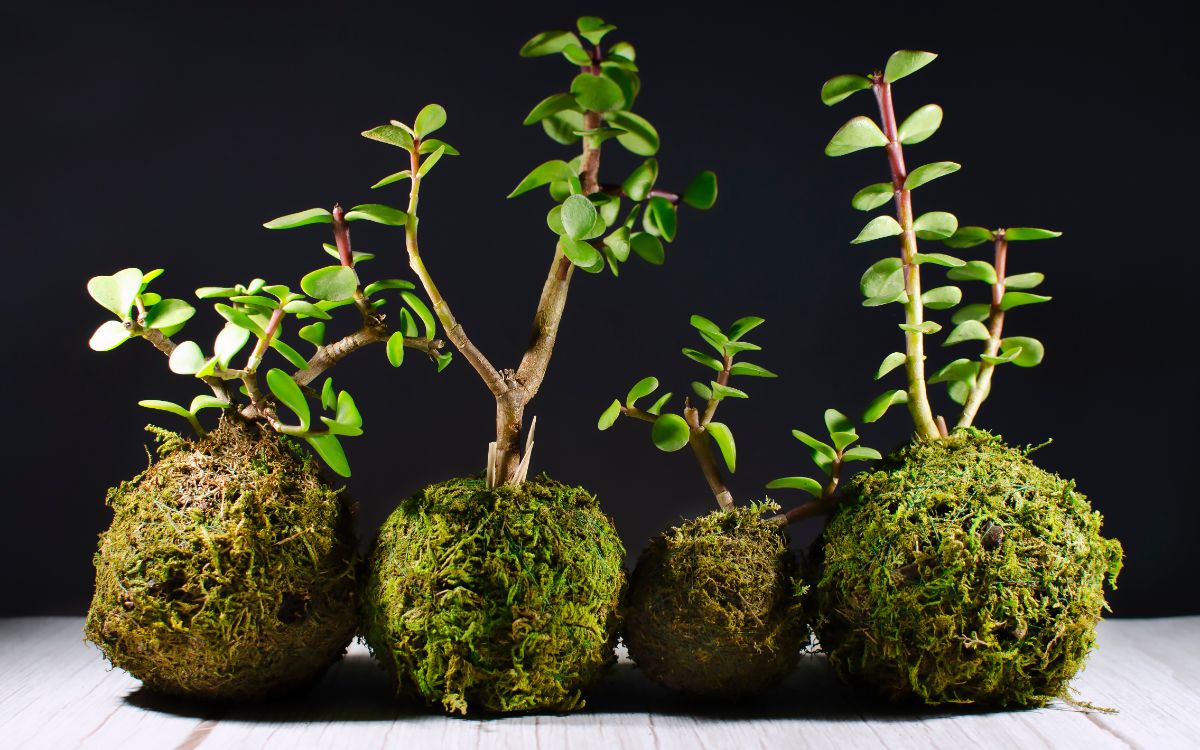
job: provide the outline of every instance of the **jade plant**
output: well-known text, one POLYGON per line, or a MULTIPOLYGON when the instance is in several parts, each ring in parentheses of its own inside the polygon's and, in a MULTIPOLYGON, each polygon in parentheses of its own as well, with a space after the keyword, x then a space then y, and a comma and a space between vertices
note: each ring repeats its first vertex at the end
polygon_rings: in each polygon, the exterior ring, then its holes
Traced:
MULTIPOLYGON (((937 104, 922 105, 897 124, 892 85, 929 64, 936 54, 902 49, 871 75, 840 75, 823 84, 822 101, 831 106, 867 89, 874 94, 880 121, 857 115, 839 129, 825 149, 831 157, 880 147, 886 156, 890 179, 864 187, 852 198, 853 207, 868 212, 891 203, 895 211, 872 218, 852 241, 853 245, 898 236, 900 252, 871 264, 859 282, 865 306, 902 310, 903 349, 886 355, 876 373, 876 380, 902 370, 907 386, 886 391, 867 406, 862 420, 874 423, 894 404, 906 403, 915 429, 911 442, 846 482, 842 494, 835 494, 837 473, 826 483, 794 478, 780 482, 815 494, 815 500, 788 513, 794 519, 825 511, 833 512, 821 537, 818 638, 842 677, 898 699, 1000 705, 1038 705, 1064 693, 1094 642, 1094 628, 1106 606, 1103 585, 1113 585, 1122 561, 1121 545, 1100 535, 1101 519, 1072 482, 1040 469, 1028 458, 1033 448, 1017 449, 973 425, 1000 367, 1033 367, 1042 361, 1045 347, 1033 337, 1006 335, 1007 316, 1013 309, 1051 299, 1029 291, 1043 283, 1041 272, 1008 273, 1009 243, 1056 238, 1060 232, 1034 228, 989 229, 959 225, 954 215, 943 211, 915 212, 913 192, 960 169, 956 162, 938 161, 908 169, 903 147, 923 143, 938 130, 944 114, 937 104), (926 376, 926 339, 942 332, 942 325, 925 314, 955 308, 943 346, 982 343, 979 355, 955 359, 926 376), (951 281, 981 281, 988 289, 983 301, 959 306, 964 296, 958 285, 923 287, 923 271, 943 267, 951 281), (945 382, 949 397, 963 408, 952 429, 932 403, 927 385, 945 382), (956 251, 991 244, 991 260, 923 250, 920 241, 939 241, 956 251)), ((838 437, 847 425, 835 414, 830 428, 833 446, 803 438, 823 466, 847 455, 838 437)))
POLYGON ((615 277, 633 254, 652 264, 663 264, 666 244, 676 239, 680 203, 707 210, 716 199, 716 177, 704 171, 678 194, 657 186, 659 133, 632 109, 642 85, 633 45, 606 41, 615 27, 596 17, 579 17, 575 29, 540 32, 519 50, 523 57, 560 57, 574 69, 567 89, 535 104, 524 124, 541 126, 553 142, 578 149, 576 155, 544 162, 519 181, 509 198, 546 188, 552 201, 544 243, 554 250, 524 350, 516 367, 501 367, 477 347, 454 312, 434 272, 456 264, 453 252, 426 252, 419 240, 419 199, 430 168, 453 149, 432 136, 447 123, 444 108, 428 105, 410 124, 395 120, 363 132, 364 136, 400 151, 402 169, 380 180, 375 187, 406 186, 408 193, 405 232, 408 260, 449 340, 495 399, 495 432, 482 474, 436 483, 401 503, 382 528, 369 556, 362 598, 365 641, 395 679, 396 688, 452 711, 570 710, 583 705, 582 692, 612 660, 617 608, 623 583, 623 549, 613 527, 590 493, 541 476, 528 480, 535 420, 521 438, 527 408, 542 386, 557 339, 570 285, 577 271, 596 275, 608 268, 615 277), (643 160, 619 183, 601 180, 601 150, 613 143, 643 160))
POLYGON ((656 682, 688 694, 716 699, 746 697, 774 685, 793 668, 808 631, 802 612, 802 598, 807 589, 800 578, 784 527, 763 514, 779 510, 770 500, 737 507, 720 466, 732 473, 736 470, 736 444, 729 426, 713 419, 722 401, 749 397, 746 392, 729 384, 733 376, 774 377, 774 373, 754 363, 734 360, 743 352, 761 350, 742 337, 764 321, 758 317, 744 317, 724 329, 698 314, 689 320, 715 355, 689 347, 682 354, 716 373, 708 382, 692 382, 697 404, 686 398, 680 413, 664 411, 673 394, 667 392, 644 410, 636 402, 651 395, 660 385, 654 376, 637 381, 623 401, 616 400, 602 413, 597 427, 606 431, 621 415, 651 423, 651 440, 661 451, 674 452, 690 446, 719 508, 654 537, 642 553, 631 577, 625 605, 624 639, 632 658, 656 682))
POLYGON ((90 296, 113 315, 91 336, 90 348, 106 352, 138 337, 168 356, 170 371, 193 378, 204 390, 186 406, 163 400, 143 400, 140 405, 183 417, 196 433, 191 440, 151 426, 162 442, 159 461, 108 493, 115 520, 101 538, 96 558, 96 588, 85 631, 114 665, 127 670, 150 688, 187 697, 226 701, 258 698, 292 689, 311 681, 340 656, 355 632, 356 552, 352 506, 324 477, 320 463, 293 439, 304 440, 338 476, 351 473, 339 438, 362 434, 362 418, 349 392, 335 389, 327 370, 348 354, 372 342, 385 342, 389 359, 398 366, 407 346, 444 361, 428 309, 408 290, 414 285, 396 278, 362 284, 355 266, 373 257, 350 249, 349 222, 362 219, 395 225, 397 213, 374 203, 346 211, 314 209, 268 222, 267 228, 281 229, 317 223, 330 223, 334 242, 324 247, 340 262, 308 273, 299 283, 303 293, 257 279, 243 285, 197 288, 197 298, 213 300, 224 325, 210 346, 174 340, 197 310, 184 299, 165 298, 148 287, 163 272, 129 268, 88 281, 90 296), (335 308, 355 305, 362 326, 346 336, 326 343, 326 324, 335 308), (426 328, 421 336, 409 309, 402 309, 394 332, 380 310, 388 290, 397 290, 426 328), (295 324, 297 337, 316 349, 308 358, 284 341, 285 328, 295 324), (215 429, 207 432, 200 417, 211 410, 222 414, 215 429), (313 421, 311 400, 326 412, 313 421))

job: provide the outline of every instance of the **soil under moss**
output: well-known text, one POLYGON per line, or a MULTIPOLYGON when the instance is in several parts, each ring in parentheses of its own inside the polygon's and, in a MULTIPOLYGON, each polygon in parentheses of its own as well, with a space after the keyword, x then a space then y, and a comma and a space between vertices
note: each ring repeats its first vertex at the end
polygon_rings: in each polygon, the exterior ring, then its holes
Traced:
POLYGON ((194 443, 160 430, 162 457, 139 476, 108 491, 108 502, 116 514, 95 555, 96 587, 86 623, 85 637, 97 645, 114 666, 124 669, 153 690, 189 698, 220 701, 257 699, 307 685, 342 655, 355 632, 355 550, 353 510, 341 494, 320 480, 315 459, 297 454, 282 438, 225 418, 216 430, 194 443))
POLYGON ((651 540, 632 574, 626 603, 623 635, 632 657, 651 679, 669 688, 699 697, 729 699, 752 695, 776 684, 793 669, 808 633, 801 603, 807 588, 796 574, 796 563, 783 527, 762 517, 764 512, 779 509, 773 504, 758 504, 728 512, 718 511, 685 523, 651 540))
POLYGON ((612 524, 589 492, 541 476, 517 486, 505 485, 490 490, 480 478, 455 479, 430 486, 402 502, 383 525, 368 557, 361 598, 363 634, 373 653, 394 676, 398 692, 418 695, 450 712, 565 711, 583 707, 582 691, 612 663, 619 602, 624 584, 624 549, 612 524))
POLYGON ((876 469, 856 475, 846 488, 847 499, 824 530, 820 550, 823 568, 817 592, 820 614, 817 636, 842 678, 872 688, 893 699, 918 699, 928 703, 970 703, 1001 706, 1036 706, 1063 695, 1095 642, 1094 629, 1106 605, 1103 584, 1114 585, 1123 560, 1119 542, 1100 536, 1102 519, 1072 482, 1038 468, 1025 452, 1006 446, 999 437, 968 428, 939 441, 909 444, 885 459, 876 469))

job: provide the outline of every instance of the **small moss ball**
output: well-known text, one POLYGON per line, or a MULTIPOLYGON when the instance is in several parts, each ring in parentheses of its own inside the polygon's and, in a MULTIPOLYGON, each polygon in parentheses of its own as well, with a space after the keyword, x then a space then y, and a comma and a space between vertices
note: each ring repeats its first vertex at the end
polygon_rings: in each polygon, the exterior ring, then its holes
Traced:
POLYGON ((985 432, 967 428, 941 440, 909 444, 848 482, 847 499, 823 531, 823 567, 817 590, 820 614, 817 637, 843 679, 870 687, 895 700, 920 700, 929 704, 966 703, 993 706, 1037 706, 1062 695, 1095 643, 1095 627, 1106 605, 1103 585, 1114 585, 1123 559, 1119 542, 1101 537, 1101 517, 1071 482, 1038 468, 1024 452, 985 432))
POLYGON ((109 491, 108 502, 116 513, 95 554, 96 585, 84 632, 114 666, 124 669, 153 690, 187 698, 228 702, 257 699, 308 685, 341 656, 356 630, 354 512, 342 495, 320 480, 314 459, 298 455, 282 438, 225 418, 216 430, 194 443, 162 430, 161 458, 140 475, 109 491))
POLYGON ((613 662, 619 600, 624 586, 624 549, 613 525, 589 492, 541 476, 523 483, 490 488, 479 478, 454 479, 430 486, 402 502, 383 525, 369 555, 361 595, 363 634, 372 652, 393 676, 398 692, 418 696, 451 712, 565 711, 583 707, 582 692, 613 662))
POLYGON ((782 526, 763 517, 763 512, 779 508, 773 504, 758 504, 729 511, 718 511, 686 523, 652 539, 631 575, 625 610, 624 639, 632 657, 654 682, 693 696, 717 699, 734 699, 757 693, 776 684, 793 669, 808 633, 802 610, 802 598, 807 588, 796 574, 796 562, 782 526))

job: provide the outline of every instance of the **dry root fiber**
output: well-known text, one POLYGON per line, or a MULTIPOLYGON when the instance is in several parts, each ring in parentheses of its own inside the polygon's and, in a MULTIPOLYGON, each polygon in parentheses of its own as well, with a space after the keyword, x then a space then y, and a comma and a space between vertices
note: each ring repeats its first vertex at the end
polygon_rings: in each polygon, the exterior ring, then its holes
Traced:
POLYGON ((612 662, 619 601, 624 584, 624 549, 612 524, 590 493, 541 476, 521 484, 487 488, 482 478, 455 479, 429 487, 401 503, 382 527, 367 562, 361 599, 364 636, 372 651, 394 677, 398 692, 417 695, 449 712, 565 711, 583 707, 582 692, 612 662))
POLYGON ((774 685, 792 669, 809 632, 802 613, 802 598, 807 588, 796 575, 795 559, 782 526, 763 518, 762 513, 779 509, 773 504, 758 504, 728 512, 718 511, 686 523, 653 539, 641 556, 630 581, 623 634, 632 657, 651 679, 665 686, 700 698, 731 699, 751 695, 774 685))
POLYGON ((1114 585, 1123 559, 1119 542, 1101 537, 1101 517, 1072 483, 1033 465, 1026 451, 1014 450, 987 432, 966 429, 941 440, 908 445, 848 483, 847 500, 823 532, 823 569, 817 592, 820 612, 818 638, 840 676, 896 699, 918 699, 930 704, 967 703, 997 706, 1037 706, 1063 694, 1094 645, 1094 628, 1106 606, 1103 584, 1114 585))
POLYGON ((108 502, 116 514, 95 555, 96 589, 86 622, 86 637, 101 648, 108 660, 156 691, 194 699, 228 701, 257 699, 307 685, 340 657, 355 632, 355 547, 351 509, 341 495, 320 480, 315 462, 294 452, 281 438, 224 418, 218 428, 195 444, 160 429, 162 457, 139 476, 109 491, 108 502))

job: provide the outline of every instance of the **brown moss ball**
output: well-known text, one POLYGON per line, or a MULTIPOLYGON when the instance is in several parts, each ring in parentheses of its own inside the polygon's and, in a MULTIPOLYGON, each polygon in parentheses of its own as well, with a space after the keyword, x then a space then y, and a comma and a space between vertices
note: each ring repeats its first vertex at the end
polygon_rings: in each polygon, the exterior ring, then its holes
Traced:
POLYGON ((401 502, 380 530, 368 559, 361 598, 363 633, 371 650, 395 679, 397 692, 417 696, 450 712, 570 711, 584 706, 583 693, 614 660, 618 607, 624 584, 624 549, 613 525, 590 492, 540 476, 519 484, 488 488, 481 478, 454 479, 434 485, 401 502))
POLYGON ((630 580, 623 633, 630 655, 653 681, 693 696, 717 699, 734 699, 755 694, 776 684, 792 670, 809 635, 801 607, 806 587, 797 575, 795 559, 782 526, 763 517, 763 512, 777 510, 778 506, 763 503, 728 511, 718 511, 688 522, 654 538, 642 553, 630 580))
POLYGON ((194 443, 160 430, 162 457, 139 476, 109 491, 108 502, 116 513, 95 554, 96 585, 84 632, 114 666, 124 669, 153 690, 182 697, 216 701, 258 699, 309 684, 343 654, 355 631, 355 545, 351 509, 341 494, 320 480, 315 459, 297 454, 282 438, 225 418, 216 430, 194 443))
POLYGON ((1106 607, 1103 586, 1114 584, 1122 562, 1121 544, 1100 534, 1102 519, 1072 482, 1038 468, 1023 451, 1007 447, 999 437, 968 428, 945 439, 908 445, 848 482, 847 498, 823 532, 822 572, 817 591, 820 613, 817 635, 834 668, 844 678, 898 700, 1002 706, 1037 706, 1064 694, 1095 642, 1095 627, 1106 607))

